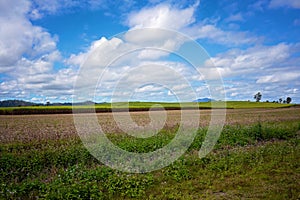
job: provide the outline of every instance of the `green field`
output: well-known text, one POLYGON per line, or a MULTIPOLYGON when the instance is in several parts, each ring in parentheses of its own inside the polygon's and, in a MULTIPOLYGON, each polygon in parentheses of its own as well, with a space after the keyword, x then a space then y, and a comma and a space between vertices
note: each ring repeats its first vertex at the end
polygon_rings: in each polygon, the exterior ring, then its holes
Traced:
MULTIPOLYGON (((76 133, 71 115, 18 115, 12 116, 6 115, 0 116, 0 199, 300 199, 300 107, 272 109, 232 109, 227 112, 226 124, 214 149, 205 158, 199 159, 198 153, 207 131, 206 122, 198 128, 196 137, 186 153, 179 159, 169 166, 149 173, 141 174, 124 173, 107 167, 93 157, 84 147, 76 133)), ((161 148, 174 138, 177 128, 176 124, 180 117, 180 111, 168 111, 170 125, 164 128, 156 135, 145 139, 132 137, 119 131, 111 122, 110 113, 99 113, 99 123, 112 128, 107 128, 107 137, 116 145, 125 150, 132 152, 149 152, 161 148)), ((149 117, 146 112, 136 112, 132 116, 138 123, 147 122, 149 117)), ((209 119, 209 110, 204 112, 202 120, 209 119)))
MULTIPOLYGON (((117 103, 106 103, 93 105, 75 106, 73 108, 75 110, 78 112, 102 112, 121 111, 127 111, 125 110, 134 111, 147 111, 151 108, 152 109, 159 109, 163 107, 167 110, 189 109, 193 109, 197 108, 201 109, 220 108, 234 109, 243 108, 277 108, 290 107, 296 104, 283 104, 275 103, 259 102, 237 101, 226 101, 228 102, 198 103, 187 102, 179 103, 151 102, 133 102, 125 103, 121 102, 117 103)), ((4 107, 0 108, 0 115, 3 114, 63 114, 72 113, 72 107, 72 106, 27 106, 25 107, 4 107)))

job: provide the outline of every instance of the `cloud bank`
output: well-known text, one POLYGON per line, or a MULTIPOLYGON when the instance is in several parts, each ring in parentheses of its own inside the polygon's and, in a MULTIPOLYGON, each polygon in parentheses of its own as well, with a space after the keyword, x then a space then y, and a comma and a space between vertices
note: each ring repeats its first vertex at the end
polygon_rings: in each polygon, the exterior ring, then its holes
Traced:
MULTIPOLYGON (((37 101, 71 101, 73 93, 73 85, 77 78, 80 67, 87 61, 91 62, 91 73, 98 75, 93 78, 84 77, 88 80, 96 82, 105 66, 101 66, 105 59, 112 58, 110 52, 124 51, 127 47, 129 49, 138 44, 152 44, 155 48, 131 52, 122 57, 104 71, 101 84, 101 92, 97 101, 111 101, 111 92, 120 80, 124 80, 141 83, 141 79, 148 84, 140 85, 131 91, 124 90, 123 92, 136 92, 134 98, 145 100, 175 100, 171 95, 172 91, 179 93, 186 93, 188 85, 184 83, 178 84, 172 80, 169 71, 158 73, 155 66, 164 66, 185 77, 200 97, 210 96, 205 80, 212 80, 219 72, 223 77, 228 99, 237 100, 246 100, 252 97, 257 91, 261 91, 264 96, 274 100, 279 97, 289 96, 300 101, 299 91, 300 85, 299 56, 300 42, 282 41, 270 43, 264 36, 256 34, 250 30, 238 28, 258 10, 300 9, 299 1, 289 0, 272 0, 261 4, 249 5, 246 12, 239 11, 234 14, 230 13, 221 20, 215 16, 204 18, 199 17, 202 4, 197 1, 189 5, 182 5, 171 1, 162 3, 151 1, 140 8, 133 6, 138 3, 132 2, 132 10, 125 6, 121 6, 127 12, 122 17, 120 23, 126 26, 127 33, 121 38, 105 36, 101 35, 86 48, 78 53, 67 54, 57 47, 61 37, 40 26, 34 25, 34 20, 41 19, 50 15, 63 15, 68 8, 74 12, 78 9, 106 9, 109 3, 100 4, 95 1, 87 1, 84 5, 74 0, 54 1, 48 2, 36 0, 32 1, 20 1, 13 0, 0 2, 0 68, 0 99, 7 99, 16 98, 37 101), (182 38, 160 32, 147 35, 147 31, 142 31, 138 34, 131 35, 129 31, 141 28, 160 28, 180 32, 197 41, 201 45, 220 50, 197 66, 203 72, 200 76, 192 73, 187 62, 164 49, 174 51, 180 48, 185 42, 182 38), (171 84, 169 88, 165 88, 160 85, 147 83, 156 81, 154 76, 171 84), (133 70, 140 65, 147 65, 138 72, 133 70), (98 53, 94 60, 89 58, 98 51, 98 53), (128 47, 126 41, 133 45, 128 47), (131 74, 127 72, 136 72, 131 74)), ((120 100, 126 94, 119 93, 120 100)), ((185 99, 192 98, 186 94, 185 99)), ((291 23, 295 24, 296 19, 291 23)))

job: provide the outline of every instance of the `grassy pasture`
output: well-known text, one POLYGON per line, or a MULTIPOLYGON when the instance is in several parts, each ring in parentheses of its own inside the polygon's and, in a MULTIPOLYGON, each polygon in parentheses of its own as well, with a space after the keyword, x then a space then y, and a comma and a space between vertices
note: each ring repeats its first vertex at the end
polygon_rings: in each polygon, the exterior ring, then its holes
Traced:
MULTIPOLYGON (((168 167, 150 173, 140 174, 125 173, 110 169, 91 156, 80 141, 73 123, 72 115, 0 115, 0 199, 148 199, 300 199, 300 107, 294 107, 290 108, 272 109, 253 108, 249 109, 231 109, 227 110, 225 127, 214 149, 206 158, 198 159, 198 151, 205 136, 210 117, 210 110, 201 110, 200 126, 194 141, 186 153, 178 160, 168 167)), ((174 138, 180 118, 180 110, 169 110, 166 125, 156 136, 145 139, 131 137, 124 133, 115 124, 111 113, 97 113, 99 122, 112 142, 125 150, 135 152, 150 152, 163 146, 174 138)), ((141 125, 149 123, 149 114, 145 112, 132 112, 131 116, 136 123, 141 125)))

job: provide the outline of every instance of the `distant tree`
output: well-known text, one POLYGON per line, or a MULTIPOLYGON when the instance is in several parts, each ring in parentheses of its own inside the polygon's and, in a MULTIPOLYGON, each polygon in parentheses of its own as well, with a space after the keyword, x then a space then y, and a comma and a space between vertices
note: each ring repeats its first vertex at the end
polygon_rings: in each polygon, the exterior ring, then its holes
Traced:
POLYGON ((49 106, 50 105, 50 101, 47 101, 46 104, 46 106, 49 106))
POLYGON ((282 98, 279 98, 279 103, 282 103, 282 98))
POLYGON ((291 97, 287 97, 286 102, 288 104, 292 101, 291 97))
POLYGON ((286 100, 283 100, 284 105, 286 102, 286 100))
POLYGON ((259 91, 258 93, 254 95, 254 100, 255 98, 257 103, 258 102, 261 100, 262 96, 262 95, 259 91))
POLYGON ((266 100, 267 103, 269 103, 269 100, 266 100))

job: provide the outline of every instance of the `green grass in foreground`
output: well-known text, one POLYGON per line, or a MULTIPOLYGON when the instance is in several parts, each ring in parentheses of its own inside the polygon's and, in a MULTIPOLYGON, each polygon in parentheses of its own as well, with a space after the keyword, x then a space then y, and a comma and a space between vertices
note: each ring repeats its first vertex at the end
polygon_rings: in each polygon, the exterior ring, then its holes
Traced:
POLYGON ((147 111, 150 109, 160 109, 163 107, 166 109, 171 110, 193 108, 205 109, 216 108, 241 109, 252 108, 281 108, 294 106, 296 104, 283 104, 275 103, 259 102, 237 101, 229 101, 225 102, 212 102, 198 103, 190 102, 176 103, 154 102, 135 102, 123 103, 125 102, 113 103, 114 104, 108 103, 98 104, 94 106, 93 105, 75 106, 72 109, 72 106, 37 106, 15 107, 0 107, 0 114, 55 114, 72 113, 73 109, 77 110, 79 112, 103 112, 120 111, 124 111, 128 110, 133 111, 147 111))
MULTIPOLYGON (((42 143, 20 143, 2 144, 0 148, 0 199, 34 199, 38 198, 47 199, 129 199, 133 198, 142 199, 248 199, 298 199, 300 194, 300 144, 300 122, 286 122, 282 123, 261 123, 245 126, 226 126, 214 150, 205 158, 199 159, 197 153, 206 134, 206 128, 199 129, 196 138, 187 152, 178 160, 168 167, 147 174, 135 174, 123 173, 109 168, 101 164, 89 154, 78 139, 63 141, 49 141, 42 143)), ((176 130, 168 130, 147 139, 138 139, 123 135, 110 134, 110 140, 123 149, 135 152, 147 152, 152 151, 163 146, 173 138, 176 130)))

